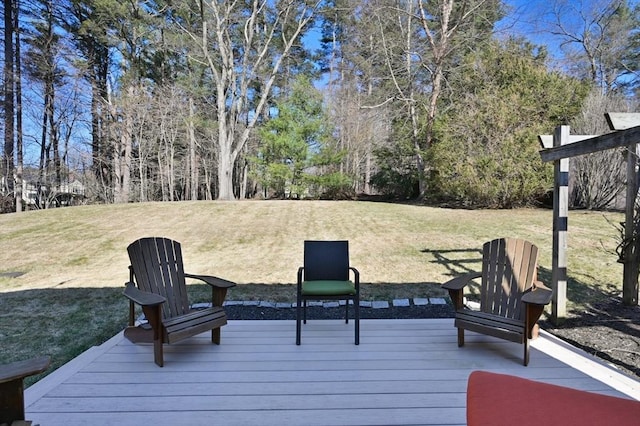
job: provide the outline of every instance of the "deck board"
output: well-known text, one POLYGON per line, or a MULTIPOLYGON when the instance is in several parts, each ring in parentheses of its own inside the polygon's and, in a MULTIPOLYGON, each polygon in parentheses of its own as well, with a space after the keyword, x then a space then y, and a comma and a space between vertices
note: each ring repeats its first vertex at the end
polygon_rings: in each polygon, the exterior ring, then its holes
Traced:
POLYGON ((545 333, 532 344, 531 361, 528 367, 522 366, 522 345, 468 332, 465 347, 458 348, 453 319, 426 319, 422 320, 361 320, 361 345, 353 345, 353 324, 330 320, 313 320, 303 327, 302 346, 295 346, 295 321, 231 321, 223 329, 221 345, 211 345, 209 332, 165 348, 165 368, 154 365, 151 345, 133 345, 119 334, 103 345, 92 349, 26 390, 27 418, 44 426, 69 425, 202 425, 466 425, 466 385, 469 374, 475 370, 493 371, 605 394, 640 399, 640 383, 561 342, 545 333))

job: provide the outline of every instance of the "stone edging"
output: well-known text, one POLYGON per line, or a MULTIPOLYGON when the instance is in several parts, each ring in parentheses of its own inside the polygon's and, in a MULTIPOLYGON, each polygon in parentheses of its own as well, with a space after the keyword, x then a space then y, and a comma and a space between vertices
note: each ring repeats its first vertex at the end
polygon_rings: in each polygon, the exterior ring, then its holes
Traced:
MULTIPOLYGON (((416 306, 437 305, 447 305, 445 298, 414 298, 412 299, 395 299, 391 301, 360 301, 360 307, 364 308, 383 309, 392 307, 408 307, 412 305, 416 306)), ((262 307, 278 309, 296 308, 296 303, 291 303, 264 301, 239 301, 231 300, 224 302, 223 306, 247 306, 262 307)), ((345 305, 345 301, 310 301, 307 306, 318 306, 326 308, 333 308, 345 305)), ((200 303, 192 305, 192 308, 197 309, 205 308, 211 306, 211 303, 200 303)))

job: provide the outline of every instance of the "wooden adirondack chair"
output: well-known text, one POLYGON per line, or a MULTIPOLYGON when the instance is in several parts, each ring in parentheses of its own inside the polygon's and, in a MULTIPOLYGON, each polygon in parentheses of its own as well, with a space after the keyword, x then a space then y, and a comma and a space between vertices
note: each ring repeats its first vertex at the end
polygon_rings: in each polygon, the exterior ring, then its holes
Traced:
POLYGON ((129 327, 125 330, 125 336, 134 343, 154 343, 154 360, 157 365, 163 367, 163 343, 171 344, 189 337, 211 330, 213 343, 220 344, 220 328, 227 323, 227 316, 222 307, 228 288, 235 286, 235 283, 213 276, 186 274, 184 270, 180 243, 166 238, 153 237, 139 239, 128 246, 128 252, 131 264, 130 269, 130 280, 126 285, 124 294, 130 301, 129 327), (192 278, 200 280, 210 285, 212 289, 212 307, 195 310, 191 309, 188 298, 185 278, 192 278), (149 324, 135 327, 135 304, 140 305, 149 324))
POLYGON ((455 309, 455 325, 458 329, 458 346, 463 346, 465 329, 524 344, 524 366, 529 364, 529 339, 534 337, 534 330, 545 306, 551 301, 552 291, 537 280, 537 270, 538 248, 531 243, 520 239, 501 238, 483 244, 482 273, 473 272, 453 279, 442 285, 449 293, 455 309), (480 310, 471 310, 464 306, 464 288, 471 280, 481 278, 480 295, 480 310))
POLYGON ((14 424, 29 425, 32 423, 25 420, 24 393, 24 378, 46 371, 51 361, 49 356, 42 356, 44 357, 35 358, 3 365, 0 366, 0 425, 10 425, 14 424))

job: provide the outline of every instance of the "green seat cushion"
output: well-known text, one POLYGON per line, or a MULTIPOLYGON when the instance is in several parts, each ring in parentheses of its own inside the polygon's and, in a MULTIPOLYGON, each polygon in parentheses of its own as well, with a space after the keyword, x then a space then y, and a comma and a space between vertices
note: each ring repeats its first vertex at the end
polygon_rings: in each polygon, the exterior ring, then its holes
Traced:
POLYGON ((306 281, 302 283, 302 294, 308 296, 321 296, 344 295, 355 295, 356 293, 355 287, 352 281, 316 280, 318 281, 306 281))

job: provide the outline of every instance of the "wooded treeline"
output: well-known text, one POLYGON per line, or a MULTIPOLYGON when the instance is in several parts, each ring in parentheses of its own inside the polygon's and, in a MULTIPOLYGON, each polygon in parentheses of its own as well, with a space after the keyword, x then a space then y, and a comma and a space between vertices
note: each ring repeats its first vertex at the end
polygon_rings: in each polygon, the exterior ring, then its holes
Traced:
MULTIPOLYGON (((497 0, 272 0, 224 1, 208 0, 3 0, 4 48, 2 119, 4 142, 2 169, 3 210, 18 211, 57 204, 72 182, 81 182, 85 202, 123 202, 270 197, 309 197, 342 198, 364 193, 477 207, 515 207, 538 201, 550 189, 552 169, 540 161, 536 136, 568 122, 580 134, 599 134, 607 131, 603 113, 633 111, 637 106, 640 44, 638 4, 627 0, 574 2, 558 0, 541 16, 545 32, 559 41, 559 46, 536 45, 504 24, 516 12, 508 3, 497 0), (22 194, 24 187, 36 193, 32 203, 22 194), (564 61, 551 61, 550 49, 564 61)), ((623 182, 622 154, 618 152, 583 157, 575 163, 573 204, 589 208, 610 206, 623 182)))

